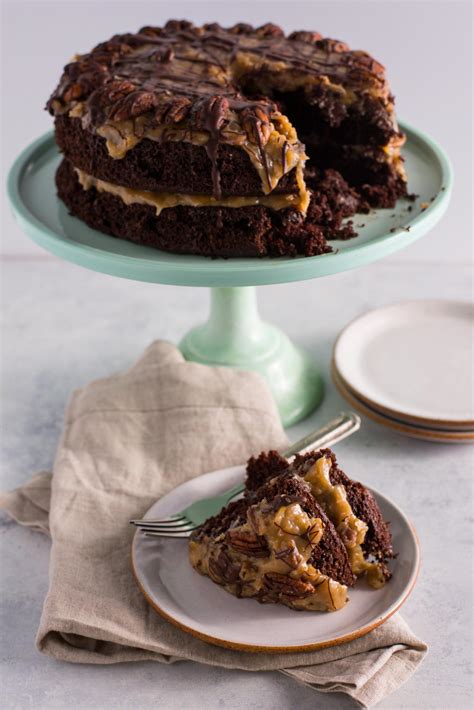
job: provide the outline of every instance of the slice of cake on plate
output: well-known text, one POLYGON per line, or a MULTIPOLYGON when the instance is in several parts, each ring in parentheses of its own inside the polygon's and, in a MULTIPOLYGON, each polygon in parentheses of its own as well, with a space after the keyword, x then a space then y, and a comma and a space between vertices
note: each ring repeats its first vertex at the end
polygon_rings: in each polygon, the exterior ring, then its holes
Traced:
POLYGON ((252 597, 263 603, 280 603, 297 610, 320 611, 335 611, 342 608, 348 600, 348 588, 354 586, 358 577, 364 576, 371 587, 380 589, 390 577, 386 563, 393 555, 390 531, 372 494, 361 484, 350 480, 338 467, 334 454, 328 449, 296 457, 292 464, 275 452, 264 453, 248 462, 245 498, 232 502, 216 516, 208 520, 193 533, 189 545, 190 562, 197 571, 208 576, 236 597, 252 597))

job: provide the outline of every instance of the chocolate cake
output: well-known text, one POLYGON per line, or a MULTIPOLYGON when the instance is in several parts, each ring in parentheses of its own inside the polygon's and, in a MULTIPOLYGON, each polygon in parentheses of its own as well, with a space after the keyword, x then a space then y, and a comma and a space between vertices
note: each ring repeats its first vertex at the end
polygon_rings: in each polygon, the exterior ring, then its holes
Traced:
POLYGON ((394 105, 382 66, 365 52, 350 50, 347 45, 312 32, 294 32, 287 36, 276 25, 268 24, 256 29, 244 23, 225 29, 214 23, 198 27, 184 21, 170 21, 163 27, 143 27, 138 33, 117 35, 69 63, 46 106, 55 117, 55 138, 64 157, 56 176, 58 194, 72 213, 93 227, 114 236, 172 252, 215 256, 318 255, 332 250, 327 239, 346 239, 356 234, 345 218, 373 207, 393 207, 397 199, 408 194, 400 149, 405 139, 395 120, 394 105))
POLYGON ((348 588, 354 586, 358 577, 364 576, 371 587, 380 588, 391 577, 386 562, 393 556, 390 531, 373 496, 363 485, 348 478, 338 466, 333 452, 325 449, 296 457, 291 463, 273 451, 248 460, 245 497, 230 503, 216 516, 209 519, 193 533, 189 545, 190 562, 197 571, 208 576, 236 597, 252 597, 263 603, 281 603, 294 609, 313 611, 337 611, 348 602, 348 588))

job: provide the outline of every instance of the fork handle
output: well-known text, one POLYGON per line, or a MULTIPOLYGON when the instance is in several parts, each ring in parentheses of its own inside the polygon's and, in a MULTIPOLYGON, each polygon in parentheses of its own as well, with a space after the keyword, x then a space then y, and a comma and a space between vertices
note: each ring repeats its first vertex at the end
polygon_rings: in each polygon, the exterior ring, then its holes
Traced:
POLYGON ((352 412, 342 412, 323 427, 313 431, 293 444, 281 454, 287 458, 289 458, 297 453, 303 453, 311 447, 316 448, 322 448, 326 446, 333 445, 354 433, 360 428, 361 422, 360 417, 356 414, 352 412))
MULTIPOLYGON (((361 420, 359 416, 352 412, 342 412, 323 427, 313 431, 290 446, 289 448, 282 452, 282 455, 289 458, 298 453, 303 453, 310 448, 322 448, 326 446, 333 445, 354 433, 360 428, 361 420)), ((245 488, 244 484, 239 483, 224 494, 228 501, 243 492, 245 488)))

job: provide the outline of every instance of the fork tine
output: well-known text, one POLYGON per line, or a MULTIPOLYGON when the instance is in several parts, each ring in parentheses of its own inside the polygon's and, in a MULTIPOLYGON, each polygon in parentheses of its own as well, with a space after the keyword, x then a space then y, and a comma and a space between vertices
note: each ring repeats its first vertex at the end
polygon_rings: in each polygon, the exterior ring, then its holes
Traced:
POLYGON ((145 525, 147 524, 136 525, 140 530, 149 531, 167 531, 173 533, 183 532, 194 529, 195 526, 189 521, 186 525, 175 526, 145 525))
POLYGON ((154 538, 158 537, 181 538, 189 538, 191 530, 188 532, 175 532, 177 533, 169 532, 153 532, 143 531, 146 537, 154 538))
POLYGON ((188 518, 183 515, 178 516, 170 516, 169 518, 159 519, 135 519, 130 521, 130 524, 138 525, 147 524, 173 525, 177 524, 188 523, 188 518))

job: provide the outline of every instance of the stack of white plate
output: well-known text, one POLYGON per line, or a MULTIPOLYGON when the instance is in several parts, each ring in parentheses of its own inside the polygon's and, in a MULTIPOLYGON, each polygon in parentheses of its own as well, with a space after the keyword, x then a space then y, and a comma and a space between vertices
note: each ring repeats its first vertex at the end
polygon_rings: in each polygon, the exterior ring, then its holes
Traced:
POLYGON ((358 411, 382 425, 408 436, 439 442, 474 442, 474 381, 473 358, 474 330, 474 306, 467 302, 435 300, 405 302, 372 311, 351 322, 338 337, 333 351, 332 374, 335 383, 343 397, 358 411))

